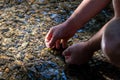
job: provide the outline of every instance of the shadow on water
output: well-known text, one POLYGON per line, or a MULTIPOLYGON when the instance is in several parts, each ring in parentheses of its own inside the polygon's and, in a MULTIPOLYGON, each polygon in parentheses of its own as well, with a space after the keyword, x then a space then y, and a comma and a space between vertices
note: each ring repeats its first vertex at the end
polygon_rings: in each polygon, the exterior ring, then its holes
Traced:
MULTIPOLYGON (((72 80, 119 80, 120 78, 120 70, 114 66, 107 62, 102 62, 104 61, 98 60, 96 58, 97 62, 99 62, 102 64, 92 66, 89 64, 88 63, 80 66, 76 65, 66 65, 65 70, 66 74, 72 78, 72 80)), ((93 64, 95 64, 94 62, 93 64)))

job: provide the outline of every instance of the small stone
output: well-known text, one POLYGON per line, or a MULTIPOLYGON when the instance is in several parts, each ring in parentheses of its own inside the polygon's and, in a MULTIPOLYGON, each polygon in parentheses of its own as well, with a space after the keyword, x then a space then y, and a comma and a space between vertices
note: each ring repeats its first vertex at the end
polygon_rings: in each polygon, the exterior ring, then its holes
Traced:
POLYGON ((0 68, 0 73, 2 70, 2 68, 0 68))
POLYGON ((33 60, 34 58, 34 56, 30 54, 25 54, 25 59, 28 60, 33 60))
POLYGON ((26 42, 22 43, 22 44, 19 48, 18 50, 21 50, 26 48, 29 42, 26 42))
POLYGON ((21 67, 20 65, 14 64, 12 65, 10 65, 8 66, 11 71, 12 69, 12 71, 21 67))
POLYGON ((23 18, 24 18, 24 15, 22 14, 18 14, 18 17, 23 18))
POLYGON ((51 18, 53 19, 59 16, 57 15, 59 14, 51 14, 51 18))
POLYGON ((11 52, 16 52, 16 48, 15 47, 11 47, 7 50, 11 52))
POLYGON ((28 44, 28 42, 24 42, 22 45, 22 47, 26 47, 28 44))
POLYGON ((3 72, 0 72, 0 79, 2 76, 3 72))
POLYGON ((16 64, 19 66, 22 66, 23 64, 23 62, 18 60, 16 60, 15 63, 16 64))
POLYGON ((10 71, 9 68, 6 68, 5 71, 6 72, 8 73, 10 71))
POLYGON ((9 28, 5 28, 7 29, 2 29, 2 32, 8 32, 9 30, 9 28))

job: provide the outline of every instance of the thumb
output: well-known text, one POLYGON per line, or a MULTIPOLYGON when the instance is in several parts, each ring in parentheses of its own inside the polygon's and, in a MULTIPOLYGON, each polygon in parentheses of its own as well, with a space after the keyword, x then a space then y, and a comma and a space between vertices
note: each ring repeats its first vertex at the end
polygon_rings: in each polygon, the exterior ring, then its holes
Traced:
POLYGON ((65 56, 70 56, 71 54, 70 48, 69 47, 63 51, 62 55, 65 56))
POLYGON ((65 57, 65 62, 68 64, 72 64, 72 59, 70 55, 70 57, 66 56, 65 57))
POLYGON ((65 58, 65 62, 69 64, 71 64, 72 58, 71 57, 71 53, 70 48, 67 48, 62 54, 65 58))

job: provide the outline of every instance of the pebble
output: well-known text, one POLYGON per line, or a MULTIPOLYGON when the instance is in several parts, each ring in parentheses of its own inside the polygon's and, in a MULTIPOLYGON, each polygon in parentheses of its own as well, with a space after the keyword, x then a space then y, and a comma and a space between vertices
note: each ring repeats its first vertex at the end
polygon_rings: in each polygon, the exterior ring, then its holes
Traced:
POLYGON ((30 54, 25 54, 25 58, 23 59, 28 60, 33 60, 34 58, 34 56, 30 54))
POLYGON ((9 68, 6 68, 5 71, 6 72, 8 73, 10 71, 9 68))
POLYGON ((17 59, 14 63, 19 66, 22 66, 24 63, 22 61, 18 60, 17 59))
POLYGON ((0 79, 2 76, 3 72, 0 72, 0 79))
POLYGON ((51 18, 53 18, 53 19, 59 16, 57 15, 59 14, 51 14, 51 18))

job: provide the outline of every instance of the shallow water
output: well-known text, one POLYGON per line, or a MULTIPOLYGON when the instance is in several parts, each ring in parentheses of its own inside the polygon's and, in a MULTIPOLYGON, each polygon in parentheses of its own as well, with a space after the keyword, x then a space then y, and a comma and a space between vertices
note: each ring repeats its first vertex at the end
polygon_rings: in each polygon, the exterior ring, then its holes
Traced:
MULTIPOLYGON (((66 1, 60 0, 37 0, 30 6, 26 5, 26 3, 22 2, 18 4, 17 3, 7 4, 3 6, 1 1, 0 6, 1 6, 0 13, 0 65, 0 79, 3 80, 101 80, 105 79, 106 80, 119 79, 119 75, 114 74, 119 73, 119 69, 116 68, 108 63, 102 61, 106 61, 106 59, 103 54, 97 54, 102 52, 100 52, 100 51, 95 54, 92 60, 84 65, 79 66, 73 65, 68 65, 64 62, 64 58, 61 54, 63 50, 64 49, 58 50, 53 50, 46 48, 44 42, 44 38, 50 28, 51 27, 56 25, 66 20, 73 12, 78 5, 79 5, 80 1, 76 0, 64 0, 66 1), (113 71, 116 73, 113 74, 109 74, 113 71), (108 70, 109 68, 109 71, 105 71, 108 70)), ((68 43, 69 45, 83 41, 87 40, 95 33, 99 30, 101 26, 102 26, 110 19, 112 15, 112 11, 111 8, 107 7, 107 8, 103 10, 100 14, 90 20, 85 26, 86 27, 79 30, 78 30, 76 34, 70 39, 68 43)))

